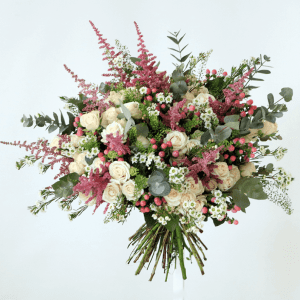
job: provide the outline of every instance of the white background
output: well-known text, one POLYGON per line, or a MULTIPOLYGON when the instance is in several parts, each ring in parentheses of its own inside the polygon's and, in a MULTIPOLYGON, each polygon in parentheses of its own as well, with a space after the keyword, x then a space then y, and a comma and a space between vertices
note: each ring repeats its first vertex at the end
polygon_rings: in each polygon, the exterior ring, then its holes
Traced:
MULTIPOLYGON (((237 226, 225 224, 215 228, 210 221, 206 223, 202 239, 209 249, 206 253, 205 275, 201 276, 196 264, 187 265, 186 299, 227 299, 235 300, 272 299, 300 299, 299 250, 300 245, 299 162, 299 75, 300 5, 298 1, 202 1, 197 0, 185 1, 90 1, 32 1, 1 0, 0 39, 0 95, 1 99, 0 140, 11 141, 34 141, 40 136, 49 137, 43 128, 23 128, 20 120, 23 114, 47 113, 57 112, 65 105, 57 98, 62 95, 75 96, 79 93, 77 85, 63 67, 64 63, 82 78, 98 84, 104 80, 101 74, 106 73, 107 65, 97 44, 97 38, 88 21, 92 20, 112 45, 116 38, 129 47, 132 56, 137 56, 137 36, 133 21, 138 23, 143 34, 146 46, 161 61, 160 70, 173 71, 169 47, 174 46, 167 36, 169 31, 182 30, 186 35, 184 41, 189 44, 187 50, 197 54, 202 51, 215 49, 206 67, 213 69, 223 68, 229 72, 232 65, 238 65, 242 59, 265 54, 271 57, 272 75, 261 75, 265 80, 259 89, 252 93, 252 98, 258 106, 267 104, 267 94, 272 92, 277 100, 282 87, 292 87, 294 91, 294 100, 288 104, 289 111, 278 122, 283 141, 273 143, 272 148, 281 145, 289 149, 288 154, 275 166, 282 166, 297 178, 290 189, 295 211, 291 216, 269 201, 252 200, 246 214, 240 212, 235 216, 241 223, 237 226)), ((150 271, 143 270, 140 276, 133 275, 137 266, 125 263, 130 252, 127 248, 128 238, 143 222, 142 214, 135 212, 125 225, 103 223, 102 207, 92 216, 92 208, 73 222, 69 221, 66 212, 60 211, 56 204, 51 205, 46 213, 34 218, 26 208, 38 200, 38 190, 53 183, 54 171, 42 176, 38 174, 37 167, 16 171, 14 162, 25 155, 25 150, 0 144, 0 168, 1 172, 0 221, 0 300, 34 300, 159 299, 172 299, 172 276, 166 284, 160 267, 152 283, 148 282, 150 271)))

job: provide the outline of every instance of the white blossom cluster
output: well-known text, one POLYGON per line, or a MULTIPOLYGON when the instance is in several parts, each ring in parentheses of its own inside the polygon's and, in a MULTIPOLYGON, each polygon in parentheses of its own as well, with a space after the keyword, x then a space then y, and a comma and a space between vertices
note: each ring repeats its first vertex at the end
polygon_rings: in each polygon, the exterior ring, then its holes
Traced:
POLYGON ((156 93, 156 98, 159 103, 161 104, 165 103, 169 104, 172 103, 173 99, 173 95, 174 94, 170 93, 166 96, 165 97, 163 93, 158 93, 157 95, 156 93))
POLYGON ((159 116, 159 112, 160 113, 156 108, 156 104, 154 103, 152 103, 151 106, 148 107, 147 110, 149 114, 149 116, 156 115, 154 116, 159 116))
POLYGON ((143 154, 139 152, 140 153, 135 154, 131 159, 132 163, 145 163, 149 170, 152 163, 153 162, 158 169, 163 169, 167 167, 167 165, 166 163, 161 161, 161 157, 155 155, 153 152, 149 154, 143 154))
POLYGON ((268 183, 263 186, 263 188, 264 192, 268 195, 268 199, 279 206, 283 208, 286 213, 290 215, 293 211, 291 207, 292 203, 286 191, 281 188, 276 182, 272 181, 268 181, 268 183))
POLYGON ((292 180, 292 176, 291 173, 287 173, 282 167, 280 167, 277 169, 279 172, 276 176, 276 181, 279 187, 283 189, 287 189, 287 186, 291 184, 292 180))
POLYGON ((119 222, 120 221, 124 222, 126 218, 125 215, 118 213, 121 207, 120 203, 116 202, 118 203, 111 203, 108 208, 107 213, 107 215, 104 221, 104 223, 107 223, 111 221, 115 221, 119 222))
POLYGON ((113 59, 113 63, 116 67, 121 68, 123 67, 123 57, 124 56, 120 55, 118 56, 113 59))
POLYGON ((228 200, 224 197, 222 197, 222 192, 219 190, 213 190, 212 193, 213 194, 215 198, 214 203, 218 204, 216 205, 218 206, 211 206, 209 210, 210 213, 212 218, 215 218, 220 221, 224 218, 227 212, 227 205, 226 200, 228 200))
POLYGON ((168 224, 166 223, 171 220, 169 216, 164 217, 162 216, 158 217, 157 214, 153 214, 152 217, 153 219, 158 221, 160 224, 164 225, 168 224))
POLYGON ((188 169, 187 167, 183 167, 177 168, 171 167, 169 174, 169 182, 172 183, 176 184, 180 184, 184 183, 185 179, 185 175, 188 173, 188 169))
POLYGON ((286 148, 278 147, 273 153, 273 154, 277 161, 280 161, 284 156, 284 155, 287 151, 287 149, 286 148))
POLYGON ((211 107, 209 107, 205 109, 204 113, 201 113, 200 117, 204 122, 204 127, 207 129, 211 129, 212 127, 212 122, 213 124, 216 120, 218 121, 217 115, 214 113, 211 107))

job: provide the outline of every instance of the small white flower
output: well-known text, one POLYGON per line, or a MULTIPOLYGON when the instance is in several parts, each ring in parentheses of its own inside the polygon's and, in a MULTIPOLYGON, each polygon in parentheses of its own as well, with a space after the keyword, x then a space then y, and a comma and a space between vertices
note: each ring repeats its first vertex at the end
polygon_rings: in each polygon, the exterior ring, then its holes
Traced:
POLYGON ((157 218, 158 218, 156 214, 153 214, 152 217, 155 221, 157 218))
POLYGON ((146 94, 147 92, 147 87, 143 87, 139 89, 139 92, 142 94, 146 94))
POLYGON ((173 99, 172 98, 169 94, 165 99, 166 104, 167 103, 171 103, 173 99))
POLYGON ((161 223, 162 225, 166 225, 167 223, 164 219, 161 223))
POLYGON ((147 156, 143 154, 143 155, 140 156, 140 163, 145 163, 147 159, 147 156))
POLYGON ((161 223, 165 220, 164 219, 163 217, 159 217, 158 220, 159 223, 161 223))
POLYGON ((166 221, 170 221, 171 220, 170 217, 166 216, 165 219, 166 221))

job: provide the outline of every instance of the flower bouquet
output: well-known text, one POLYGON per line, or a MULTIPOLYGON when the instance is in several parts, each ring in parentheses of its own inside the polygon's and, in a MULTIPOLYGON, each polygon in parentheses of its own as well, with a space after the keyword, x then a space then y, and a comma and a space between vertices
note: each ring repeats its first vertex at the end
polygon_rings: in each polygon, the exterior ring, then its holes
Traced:
POLYGON ((234 214, 240 211, 244 213, 250 204, 249 198, 260 200, 268 199, 283 207, 288 214, 292 213, 291 203, 287 193, 287 188, 294 178, 282 168, 275 169, 273 164, 262 165, 260 160, 267 156, 274 156, 279 161, 287 150, 281 147, 271 150, 266 142, 281 139, 278 133, 276 119, 282 117, 287 108, 281 101, 289 102, 294 94, 291 88, 281 88, 281 98, 275 102, 273 94, 267 96, 268 106, 257 107, 250 96, 251 90, 257 88, 249 83, 263 80, 256 76, 270 73, 266 65, 271 59, 266 55, 244 61, 237 67, 232 67, 230 74, 226 72, 206 69, 206 63, 212 51, 202 52, 197 56, 182 53, 186 47, 181 45, 184 36, 180 37, 178 31, 168 36, 178 49, 170 48, 175 54, 170 54, 176 59, 175 68, 170 77, 164 72, 159 72, 156 57, 147 50, 139 26, 135 23, 138 36, 139 57, 132 57, 128 49, 116 41, 116 49, 106 42, 94 24, 90 22, 96 34, 104 56, 109 65, 108 74, 102 74, 111 79, 99 85, 88 84, 77 76, 65 65, 66 69, 79 84, 80 91, 77 98, 60 97, 66 104, 68 122, 62 114, 53 113, 53 117, 43 114, 28 117, 24 115, 21 120, 25 127, 37 126, 46 128, 49 133, 59 130, 50 143, 46 138, 30 144, 26 142, 3 143, 25 148, 30 154, 16 163, 18 169, 37 162, 41 174, 59 164, 59 173, 53 178, 57 181, 40 191, 41 199, 28 209, 35 215, 45 210, 50 203, 57 202, 61 209, 69 212, 69 220, 73 220, 92 206, 94 214, 103 202, 106 223, 112 221, 124 223, 134 209, 143 214, 145 221, 129 239, 133 249, 127 263, 139 261, 136 275, 153 261, 154 267, 150 277, 151 281, 160 262, 168 280, 171 263, 179 261, 183 279, 187 279, 184 259, 195 259, 203 275, 206 247, 198 235, 203 232, 204 223, 211 219, 216 227, 222 224, 239 224, 234 214))

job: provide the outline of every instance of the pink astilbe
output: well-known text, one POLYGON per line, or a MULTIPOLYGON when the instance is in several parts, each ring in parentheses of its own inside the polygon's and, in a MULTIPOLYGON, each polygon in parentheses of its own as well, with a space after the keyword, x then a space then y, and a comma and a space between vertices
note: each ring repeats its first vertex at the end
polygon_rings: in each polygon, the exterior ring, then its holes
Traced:
POLYGON ((253 68, 252 68, 247 72, 236 82, 227 86, 230 87, 223 90, 223 91, 225 98, 225 102, 220 102, 216 100, 214 102, 210 97, 209 100, 209 104, 213 111, 217 116, 220 122, 223 123, 224 121, 224 117, 228 115, 231 115, 236 113, 236 109, 234 108, 241 108, 245 105, 242 103, 237 103, 236 100, 240 100, 239 95, 243 91, 245 79, 249 77, 253 70, 253 68))
POLYGON ((85 203, 87 204, 95 198, 96 198, 96 205, 93 213, 96 213, 95 212, 100 205, 100 204, 104 202, 102 198, 103 193, 107 185, 110 181, 111 177, 109 173, 107 168, 101 165, 102 169, 102 175, 99 174, 99 169, 97 168, 95 172, 95 173, 91 169, 89 176, 90 177, 81 176, 79 179, 80 182, 76 184, 73 189, 74 192, 81 192, 85 194, 85 196, 89 196, 90 192, 92 194, 91 195, 85 203))
MULTIPOLYGON (((223 145, 213 150, 211 150, 207 152, 203 152, 202 154, 203 158, 196 157, 192 158, 192 161, 196 163, 188 167, 189 171, 191 171, 187 174, 187 178, 188 177, 192 176, 196 183, 198 182, 198 173, 203 171, 208 179, 213 178, 214 178, 218 179, 212 174, 213 170, 218 166, 216 166, 211 163, 215 163, 215 162, 217 158, 218 154, 224 146, 223 145)), ((203 179, 203 183, 207 182, 203 179)))
POLYGON ((161 118, 162 116, 163 122, 166 126, 171 128, 174 132, 174 130, 182 132, 186 131, 185 130, 184 128, 177 125, 177 124, 181 119, 185 119, 186 118, 186 114, 182 111, 180 112, 182 109, 187 100, 188 99, 183 99, 183 100, 179 102, 168 110, 167 115, 164 115, 164 114, 160 112, 160 114, 161 118))
POLYGON ((119 132, 117 132, 115 137, 113 134, 114 133, 108 134, 106 136, 106 141, 107 139, 108 143, 106 143, 108 152, 109 151, 112 150, 118 153, 120 151, 121 151, 123 155, 131 153, 129 148, 128 145, 123 144, 122 141, 123 135, 120 135, 119 132))
POLYGON ((137 31, 139 43, 138 46, 140 47, 137 52, 141 52, 138 57, 142 60, 135 63, 143 69, 141 70, 136 70, 131 73, 136 74, 137 78, 132 79, 130 83, 126 86, 135 86, 138 80, 140 86, 144 86, 152 89, 155 88, 158 93, 166 90, 169 92, 170 87, 170 83, 168 81, 169 77, 164 78, 167 72, 163 72, 158 74, 156 73, 157 69, 155 65, 156 63, 155 59, 157 58, 147 50, 144 43, 143 37, 136 22, 134 22, 137 31))

